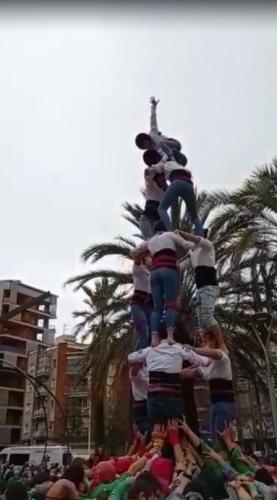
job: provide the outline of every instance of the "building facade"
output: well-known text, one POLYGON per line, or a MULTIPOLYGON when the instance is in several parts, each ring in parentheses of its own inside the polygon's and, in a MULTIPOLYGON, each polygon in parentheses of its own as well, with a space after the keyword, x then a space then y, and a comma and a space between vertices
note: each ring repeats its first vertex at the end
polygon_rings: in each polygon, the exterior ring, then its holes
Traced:
POLYGON ((49 444, 62 443, 81 448, 88 444, 89 406, 89 385, 87 376, 80 380, 81 368, 86 346, 76 343, 72 336, 62 336, 56 338, 54 346, 48 348, 41 346, 28 354, 28 371, 34 375, 38 382, 37 391, 27 383, 24 401, 24 413, 22 431, 22 441, 27 444, 36 444, 43 443, 47 440, 49 444))
POLYGON ((19 443, 21 439, 21 430, 23 413, 25 384, 26 380, 23 372, 26 372, 28 354, 40 344, 50 345, 54 339, 54 332, 50 322, 56 318, 56 312, 57 296, 43 291, 17 281, 9 280, 0 280, 0 287, 0 449, 6 446, 19 443))

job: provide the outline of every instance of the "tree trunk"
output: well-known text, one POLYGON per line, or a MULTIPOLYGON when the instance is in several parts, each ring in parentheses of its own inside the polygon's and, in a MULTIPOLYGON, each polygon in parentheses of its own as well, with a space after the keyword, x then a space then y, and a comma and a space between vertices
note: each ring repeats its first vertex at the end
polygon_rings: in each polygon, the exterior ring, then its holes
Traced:
POLYGON ((105 445, 105 438, 104 417, 104 399, 103 394, 96 391, 92 390, 92 439, 94 446, 105 445))

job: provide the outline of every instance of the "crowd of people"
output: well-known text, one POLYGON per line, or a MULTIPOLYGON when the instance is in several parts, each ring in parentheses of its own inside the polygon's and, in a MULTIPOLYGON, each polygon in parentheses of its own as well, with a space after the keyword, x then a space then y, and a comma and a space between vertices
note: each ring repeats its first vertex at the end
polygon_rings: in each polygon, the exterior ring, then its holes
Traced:
POLYGON ((65 469, 57 464, 50 466, 44 465, 37 467, 26 464, 16 473, 13 467, 2 464, 0 471, 0 500, 160 500, 222 500, 226 499, 235 500, 277 500, 277 494, 277 460, 271 466, 256 458, 254 454, 244 454, 235 441, 233 428, 229 424, 219 435, 222 447, 215 448, 208 442, 200 438, 190 429, 185 420, 170 419, 166 424, 155 424, 152 431, 143 435, 137 430, 132 444, 125 456, 102 456, 99 462, 93 455, 87 460, 76 457, 70 466, 65 469))

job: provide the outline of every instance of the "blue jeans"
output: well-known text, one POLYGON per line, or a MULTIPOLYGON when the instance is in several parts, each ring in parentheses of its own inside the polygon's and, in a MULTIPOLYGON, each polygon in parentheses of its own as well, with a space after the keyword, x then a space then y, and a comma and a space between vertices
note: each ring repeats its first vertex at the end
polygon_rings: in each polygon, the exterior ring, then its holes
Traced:
POLYGON ((181 418, 184 413, 184 402, 182 396, 172 396, 162 395, 160 396, 152 397, 147 399, 147 406, 148 418, 151 424, 158 423, 165 423, 168 419, 177 418, 181 418))
POLYGON ((165 319, 167 328, 174 328, 176 319, 176 303, 178 291, 178 279, 177 270, 164 267, 151 270, 151 284, 153 303, 153 310, 151 318, 151 332, 158 332, 164 308, 166 309, 165 319))
POLYGON ((135 330, 136 328, 137 337, 136 350, 139 350, 148 347, 150 342, 150 331, 151 323, 152 305, 148 304, 141 305, 135 304, 131 304, 131 315, 134 322, 135 330))
POLYGON ((224 430, 225 426, 232 422, 232 421, 236 419, 236 415, 237 413, 236 408, 236 404, 233 402, 220 402, 214 403, 211 407, 211 435, 214 443, 217 443, 219 438, 218 435, 218 431, 221 432, 224 430))
POLYGON ((165 226, 167 231, 172 231, 172 224, 169 217, 167 211, 180 196, 183 199, 186 205, 189 214, 195 227, 195 233, 198 235, 203 236, 203 226, 201 221, 197 214, 196 201, 193 184, 182 180, 174 180, 168 188, 163 197, 160 203, 158 210, 160 217, 163 222, 165 226))
POLYGON ((160 143, 160 147, 167 155, 170 159, 173 156, 176 162, 183 166, 186 166, 187 162, 187 158, 186 157, 181 151, 181 143, 175 139, 168 139, 160 143))

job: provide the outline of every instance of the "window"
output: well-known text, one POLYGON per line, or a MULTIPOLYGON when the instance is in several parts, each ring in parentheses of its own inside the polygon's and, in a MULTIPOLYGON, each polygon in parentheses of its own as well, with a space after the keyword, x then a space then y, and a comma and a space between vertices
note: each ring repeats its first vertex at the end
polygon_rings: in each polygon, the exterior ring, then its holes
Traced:
POLYGON ((3 304, 2 307, 2 314, 7 314, 9 311, 9 305, 7 304, 3 304))
POLYGON ((10 457, 9 464, 12 464, 16 466, 21 466, 25 464, 27 462, 29 462, 29 454, 27 453, 17 453, 19 454, 14 453, 16 454, 11 454, 10 457))
POLYGON ((7 454, 3 454, 5 453, 1 454, 0 455, 0 463, 2 463, 6 462, 7 458, 7 454))
POLYGON ((4 298, 9 298, 10 296, 10 289, 4 289, 4 295, 3 293, 4 298))

